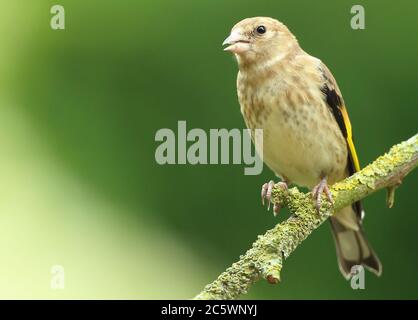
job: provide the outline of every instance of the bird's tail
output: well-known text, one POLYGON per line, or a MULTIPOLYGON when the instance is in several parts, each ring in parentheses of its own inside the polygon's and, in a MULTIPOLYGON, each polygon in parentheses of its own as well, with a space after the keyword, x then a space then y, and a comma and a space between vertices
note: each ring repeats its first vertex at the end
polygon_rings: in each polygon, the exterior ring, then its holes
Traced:
POLYGON ((382 272, 382 266, 379 259, 368 242, 361 225, 361 220, 356 215, 352 207, 348 207, 330 218, 336 249, 339 267, 342 274, 347 279, 351 278, 352 267, 358 265, 362 265, 377 275, 380 276, 382 272))

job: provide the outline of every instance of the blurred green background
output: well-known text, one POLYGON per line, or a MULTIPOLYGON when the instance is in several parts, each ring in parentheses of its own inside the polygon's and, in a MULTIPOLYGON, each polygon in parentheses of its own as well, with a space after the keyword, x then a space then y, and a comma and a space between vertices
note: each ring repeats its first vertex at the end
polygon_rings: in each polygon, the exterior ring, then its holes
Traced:
MULTIPOLYGON (((237 68, 231 56, 223 52, 221 44, 235 23, 245 17, 261 15, 276 17, 288 25, 306 51, 320 58, 330 67, 338 81, 349 109, 362 165, 367 164, 394 144, 417 133, 418 101, 418 2, 404 0, 391 3, 379 1, 241 0, 170 1, 154 0, 85 1, 79 0, 42 1, 0 0, 0 127, 2 133, 0 139, 0 298, 191 298, 246 251, 257 236, 289 215, 286 209, 277 220, 261 206, 259 196, 260 185, 274 176, 266 167, 261 176, 243 176, 243 165, 158 166, 154 159, 156 131, 161 128, 177 129, 177 120, 187 120, 188 128, 244 128, 234 88, 237 68), (50 7, 57 2, 66 8, 66 28, 63 32, 50 29, 50 7), (366 11, 366 30, 350 29, 350 8, 355 4, 363 4, 366 11), (57 264, 65 267, 65 290, 51 290, 50 267, 57 264)), ((332 237, 327 223, 314 233, 286 262, 279 287, 258 282, 245 298, 285 299, 302 298, 318 299, 341 298, 418 298, 417 173, 412 173, 397 192, 397 202, 392 210, 386 209, 383 191, 364 200, 367 214, 365 228, 385 267, 380 279, 366 273, 366 289, 354 291, 338 271, 332 237)))

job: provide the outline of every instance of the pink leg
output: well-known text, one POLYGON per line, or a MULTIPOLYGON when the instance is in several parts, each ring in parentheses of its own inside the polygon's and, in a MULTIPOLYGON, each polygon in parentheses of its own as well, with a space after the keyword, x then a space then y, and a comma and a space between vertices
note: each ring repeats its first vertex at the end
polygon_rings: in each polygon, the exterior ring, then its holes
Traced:
POLYGON ((324 192, 329 202, 333 204, 333 198, 327 183, 327 179, 323 178, 318 185, 315 186, 312 190, 312 196, 315 202, 316 208, 319 214, 322 202, 321 196, 324 192))
MULTIPOLYGON (((268 210, 269 212, 271 202, 272 192, 272 191, 275 186, 279 186, 284 189, 287 190, 289 185, 285 182, 280 182, 276 184, 272 180, 267 183, 263 184, 261 191, 262 204, 264 205, 266 199, 268 202, 268 210)), ((273 208, 273 213, 275 217, 279 212, 281 208, 282 207, 278 204, 274 203, 273 208)))

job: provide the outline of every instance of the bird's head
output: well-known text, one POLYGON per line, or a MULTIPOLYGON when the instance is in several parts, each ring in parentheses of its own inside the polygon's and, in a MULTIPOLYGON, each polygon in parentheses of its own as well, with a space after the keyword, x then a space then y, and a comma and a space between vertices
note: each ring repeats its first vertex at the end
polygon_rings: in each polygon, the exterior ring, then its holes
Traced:
POLYGON ((279 59, 286 56, 298 47, 297 40, 284 24, 275 19, 266 17, 256 17, 245 19, 236 24, 228 37, 222 44, 227 47, 223 51, 234 53, 237 58, 240 65, 249 65, 261 62, 266 62, 272 58, 279 59))

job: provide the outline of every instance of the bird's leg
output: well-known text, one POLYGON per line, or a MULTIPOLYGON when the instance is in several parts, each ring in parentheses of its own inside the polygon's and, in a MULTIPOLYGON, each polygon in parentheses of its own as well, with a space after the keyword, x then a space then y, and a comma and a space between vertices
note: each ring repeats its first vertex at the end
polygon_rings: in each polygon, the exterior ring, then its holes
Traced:
MULTIPOLYGON (((268 211, 270 208, 272 194, 272 191, 274 187, 278 186, 286 190, 288 189, 288 185, 285 181, 275 184, 272 180, 267 183, 263 184, 261 191, 261 197, 263 206, 265 204, 265 200, 267 200, 268 204, 268 211)), ((279 212, 281 208, 280 204, 274 203, 273 206, 273 213, 275 217, 279 212)))
POLYGON ((321 196, 323 192, 324 193, 331 204, 333 203, 333 199, 326 178, 323 178, 318 185, 315 186, 312 190, 312 196, 315 202, 316 208, 319 214, 322 202, 321 196))

